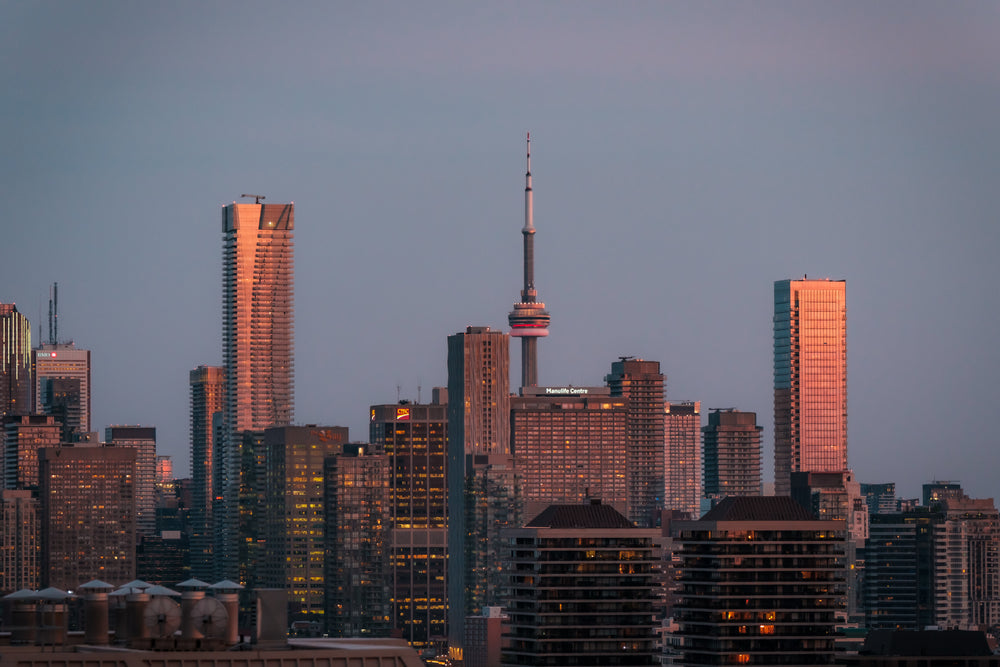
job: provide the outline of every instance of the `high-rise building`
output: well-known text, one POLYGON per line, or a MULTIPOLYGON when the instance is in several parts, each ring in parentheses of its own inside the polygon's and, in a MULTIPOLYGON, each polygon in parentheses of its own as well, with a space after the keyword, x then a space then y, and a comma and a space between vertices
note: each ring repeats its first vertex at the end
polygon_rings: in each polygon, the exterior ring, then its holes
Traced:
POLYGON ((704 496, 710 498, 723 498, 729 496, 752 496, 761 495, 761 427, 756 424, 756 413, 727 409, 711 411, 708 416, 708 425, 703 428, 704 448, 704 496))
POLYGON ((385 454, 388 462, 388 479, 389 574, 391 589, 391 625, 415 648, 425 649, 444 645, 447 638, 447 592, 446 588, 447 544, 447 490, 446 475, 447 425, 446 404, 398 404, 370 406, 370 441, 372 446, 385 454))
POLYGON ((623 357, 619 361, 613 362, 611 373, 604 378, 614 397, 625 397, 628 402, 627 478, 629 501, 628 518, 641 527, 653 527, 663 506, 664 474, 664 433, 665 377, 660 371, 659 362, 623 357))
POLYGON ((30 324, 26 317, 18 311, 14 304, 0 304, 0 418, 10 415, 19 415, 31 413, 31 390, 30 361, 31 347, 30 324))
POLYGON ((38 452, 43 447, 54 447, 61 443, 61 426, 54 416, 47 415, 9 416, 3 420, 4 425, 2 458, 3 462, 3 489, 37 489, 39 484, 39 466, 38 452))
POLYGON ((288 593, 290 620, 316 621, 322 625, 325 607, 324 586, 326 552, 324 495, 326 491, 324 477, 324 462, 327 457, 340 454, 348 438, 348 428, 332 426, 284 426, 265 429, 264 436, 266 478, 263 497, 263 532, 266 539, 266 551, 260 554, 259 570, 264 587, 286 589, 288 593))
POLYGON ((63 441, 72 442, 76 436, 91 433, 91 355, 89 350, 80 349, 71 343, 43 343, 31 352, 31 359, 33 378, 33 412, 53 415, 63 424, 63 441))
POLYGON ((693 519, 700 516, 702 492, 701 421, 700 401, 671 402, 667 401, 664 408, 664 431, 665 437, 664 460, 664 487, 663 498, 664 508, 682 513, 693 519))
POLYGON ((847 317, 845 280, 777 280, 774 285, 774 358, 775 493, 780 496, 790 494, 790 475, 794 472, 838 472, 847 470, 847 317))
POLYGON ((68 590, 76 588, 79 584, 96 578, 104 581, 123 582, 133 580, 136 574, 136 537, 135 472, 137 451, 133 448, 90 445, 43 447, 39 452, 40 477, 39 500, 41 511, 41 585, 68 590))
POLYGON ((640 529, 610 506, 598 504, 552 505, 523 527, 506 531, 509 547, 510 594, 507 603, 510 645, 503 650, 503 665, 595 665, 650 666, 660 664, 658 651, 654 648, 658 623, 656 616, 660 580, 656 569, 659 558, 655 544, 660 532, 653 528, 640 529))
POLYGON ((729 497, 696 521, 681 521, 674 525, 680 547, 679 601, 675 607, 681 656, 673 664, 684 665, 783 664, 792 665, 834 664, 834 638, 837 619, 843 607, 843 556, 845 529, 843 521, 821 521, 789 497, 729 497))
POLYGON ((608 387, 523 387, 521 397, 511 398, 511 447, 521 483, 525 519, 530 519, 552 504, 576 504, 595 499, 625 514, 628 507, 626 478, 628 409, 624 397, 611 397, 608 387))
POLYGON ((135 490, 136 522, 137 529, 144 534, 153 534, 155 530, 156 484, 157 461, 156 450, 156 427, 130 426, 113 425, 105 429, 105 441, 108 446, 129 447, 136 450, 135 475, 134 486, 135 490))
POLYGON ((223 367, 202 365, 189 372, 190 396, 190 445, 192 485, 192 505, 190 509, 191 537, 191 569, 193 577, 204 580, 211 580, 214 576, 212 560, 213 530, 212 515, 213 493, 213 474, 215 431, 225 406, 225 371, 223 367))
POLYGON ((525 223, 522 229, 523 241, 523 267, 524 277, 520 300, 509 314, 508 319, 511 329, 511 336, 521 338, 521 387, 533 387, 538 385, 537 362, 537 339, 548 335, 548 326, 550 322, 550 315, 545 309, 545 304, 537 300, 537 291, 534 284, 534 236, 536 231, 533 222, 533 195, 530 162, 530 133, 527 140, 527 164, 525 192, 525 223))
POLYGON ((861 493, 865 496, 870 514, 895 513, 897 509, 895 482, 892 482, 874 484, 870 483, 864 483, 860 484, 861 493))
POLYGON ((326 631, 333 637, 388 637, 392 626, 390 615, 389 546, 391 529, 389 521, 389 478, 387 456, 375 452, 377 448, 361 443, 349 443, 342 446, 342 453, 326 456, 324 470, 326 531, 326 554, 325 592, 326 631))
POLYGON ((39 517, 38 498, 32 491, 3 489, 0 504, 0 567, 0 594, 5 595, 22 589, 39 590, 39 517))
POLYGON ((293 417, 293 251, 294 204, 261 204, 259 196, 255 204, 232 204, 222 208, 223 254, 223 361, 226 384, 222 441, 215 443, 213 472, 218 483, 213 490, 220 499, 213 512, 216 539, 214 553, 217 574, 230 580, 238 577, 238 522, 242 433, 291 424, 293 417))
POLYGON ((482 607, 493 605, 503 584, 500 529, 520 524, 517 482, 510 451, 509 335, 484 327, 467 327, 466 331, 448 337, 448 456, 447 465, 449 522, 448 539, 448 622, 449 650, 459 656, 464 640, 464 618, 481 612, 482 607))

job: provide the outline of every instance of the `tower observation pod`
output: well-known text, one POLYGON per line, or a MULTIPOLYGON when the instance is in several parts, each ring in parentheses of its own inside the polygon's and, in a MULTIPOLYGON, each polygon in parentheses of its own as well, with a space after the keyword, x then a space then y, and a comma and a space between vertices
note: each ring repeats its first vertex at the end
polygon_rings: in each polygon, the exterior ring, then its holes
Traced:
POLYGON ((527 164, 525 194, 525 222, 522 231, 523 245, 524 286, 521 292, 520 302, 514 304, 513 309, 509 314, 508 319, 511 329, 511 336, 521 338, 521 364, 522 368, 521 387, 538 386, 537 365, 537 339, 548 335, 548 326, 550 322, 550 315, 545 309, 545 304, 537 300, 537 291, 534 284, 534 239, 532 179, 530 164, 530 132, 527 137, 527 164))

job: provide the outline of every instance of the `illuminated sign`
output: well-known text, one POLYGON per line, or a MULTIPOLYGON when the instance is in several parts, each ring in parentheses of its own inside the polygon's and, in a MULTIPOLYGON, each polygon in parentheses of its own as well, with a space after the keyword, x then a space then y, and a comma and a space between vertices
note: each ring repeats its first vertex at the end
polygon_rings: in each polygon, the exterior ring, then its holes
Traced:
POLYGON ((582 395, 590 393, 588 388, 564 387, 546 387, 544 392, 548 395, 582 395))
POLYGON ((42 358, 53 358, 57 357, 57 353, 55 352, 37 352, 37 357, 42 358))
POLYGON ((410 420, 410 409, 405 407, 400 407, 396 409, 396 421, 410 420))

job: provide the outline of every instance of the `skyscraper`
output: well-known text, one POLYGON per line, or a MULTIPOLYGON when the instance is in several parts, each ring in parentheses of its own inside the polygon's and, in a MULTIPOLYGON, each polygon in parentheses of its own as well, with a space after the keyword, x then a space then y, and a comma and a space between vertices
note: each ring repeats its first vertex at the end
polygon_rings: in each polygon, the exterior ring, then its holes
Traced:
POLYGON ((128 426, 108 426, 105 431, 105 441, 109 446, 128 447, 136 450, 134 490, 135 488, 136 527, 143 534, 151 534, 155 532, 156 480, 156 427, 128 426))
POLYGON ((708 426, 703 427, 704 441, 704 496, 710 498, 723 498, 729 496, 755 496, 761 494, 761 426, 756 425, 756 413, 738 411, 734 409, 717 410, 708 413, 708 426))
POLYGON ((527 140, 527 164, 525 194, 525 224, 522 230, 523 240, 523 260, 524 282, 520 302, 516 303, 508 318, 511 329, 511 336, 521 338, 521 362, 522 368, 521 387, 532 387, 538 385, 537 366, 537 339, 548 335, 549 315, 543 302, 537 302, 537 291, 534 284, 534 242, 535 228, 533 222, 533 196, 530 163, 530 133, 527 140))
POLYGON ((54 416, 47 415, 21 415, 5 417, 4 422, 2 459, 3 489, 37 489, 39 482, 39 450, 44 447, 55 447, 61 443, 61 426, 54 416))
POLYGON ((627 476, 629 503, 628 518, 641 527, 654 526, 659 511, 663 506, 664 474, 664 410, 665 398, 664 389, 665 377, 660 371, 659 362, 623 357, 619 361, 613 362, 611 373, 604 378, 613 396, 620 396, 628 399, 628 431, 627 476))
POLYGON ((594 498, 624 514, 628 511, 627 478, 627 401, 621 397, 612 398, 608 387, 523 387, 521 397, 511 398, 511 427, 512 449, 517 470, 521 478, 525 520, 530 520, 552 504, 577 504, 594 498))
POLYGON ((701 422, 700 401, 671 402, 667 401, 664 410, 664 430, 665 436, 664 459, 664 484, 663 501, 665 509, 681 512, 693 519, 699 517, 702 491, 701 422))
POLYGON ((213 467, 215 443, 215 429, 213 422, 218 423, 221 419, 225 398, 225 368, 203 365, 190 371, 189 378, 191 396, 190 413, 190 443, 192 486, 192 503, 190 515, 192 533, 191 544, 191 561, 192 575, 196 578, 207 580, 213 578, 212 559, 213 524, 212 519, 213 485, 213 467))
POLYGON ((72 343, 44 343, 30 353, 33 377, 33 409, 35 413, 54 415, 63 425, 63 441, 70 442, 75 434, 85 434, 91 432, 91 355, 89 350, 79 349, 72 343))
POLYGON ((325 492, 324 467, 326 457, 340 454, 348 437, 348 429, 343 426, 275 426, 264 431, 265 463, 265 479, 263 499, 263 535, 266 540, 266 550, 260 554, 260 575, 265 587, 286 589, 288 593, 290 620, 323 621, 326 553, 324 496, 325 492))
POLYGON ((293 418, 293 253, 294 204, 261 204, 259 196, 254 204, 232 204, 222 208, 223 254, 223 360, 226 377, 226 405, 223 422, 225 436, 215 449, 215 471, 219 484, 214 493, 221 498, 213 515, 216 531, 215 559, 217 575, 234 580, 238 575, 237 548, 238 505, 241 433, 290 424, 293 418))
POLYGON ((0 418, 10 415, 28 414, 31 410, 30 371, 30 353, 31 349, 30 322, 19 312, 14 304, 0 304, 0 418))
POLYGON ((134 478, 136 451, 132 448, 88 445, 44 447, 39 451, 41 526, 41 585, 68 590, 94 578, 117 582, 128 581, 136 577, 136 515, 134 478))
POLYGON ((794 472, 838 472, 847 470, 847 382, 846 287, 845 280, 778 280, 774 284, 774 363, 775 491, 777 495, 788 495, 790 491, 790 475, 794 472))
POLYGON ((447 561, 447 496, 446 467, 447 429, 446 405, 401 403, 370 406, 370 441, 372 446, 384 452, 388 462, 389 489, 388 513, 392 625, 415 648, 426 649, 446 639, 447 615, 446 565, 447 561))
POLYGON ((500 529, 520 522, 516 482, 510 451, 509 335, 484 327, 467 327, 466 331, 448 337, 448 546, 448 622, 449 648, 459 653, 464 639, 464 617, 481 612, 482 606, 491 605, 502 583, 500 529))

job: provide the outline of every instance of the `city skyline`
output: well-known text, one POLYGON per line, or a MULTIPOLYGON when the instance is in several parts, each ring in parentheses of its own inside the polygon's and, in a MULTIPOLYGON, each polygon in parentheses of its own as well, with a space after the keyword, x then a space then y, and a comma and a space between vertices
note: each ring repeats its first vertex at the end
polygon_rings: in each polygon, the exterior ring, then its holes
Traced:
POLYGON ((773 475, 771 307, 773 281, 807 275, 847 280, 851 286, 848 376, 851 466, 863 482, 896 482, 900 497, 915 497, 924 481, 957 478, 973 496, 1000 496, 990 473, 1000 462, 987 422, 1000 396, 991 375, 1000 363, 992 338, 1000 312, 993 180, 1000 171, 998 11, 991 6, 769 4, 752 9, 641 4, 630 13, 599 5, 553 4, 522 16, 511 8, 401 7, 391 21, 371 8, 232 11, 233 5, 181 8, 55 5, 0 8, 0 80, 8 91, 0 172, 10 204, 0 296, 30 319, 35 346, 50 283, 61 284, 60 335, 92 353, 93 431, 124 422, 157 427, 159 453, 172 455, 178 475, 189 475, 189 370, 222 363, 217 209, 249 191, 296 204, 296 423, 339 424, 363 435, 370 405, 417 397, 446 384, 446 337, 471 325, 504 330, 513 292, 520 287, 524 132, 534 135, 534 212, 544 240, 536 249, 537 284, 555 319, 539 360, 539 384, 597 386, 611 361, 624 354, 661 362, 669 398, 756 412, 762 427, 764 479, 773 475), (248 53, 235 36, 262 31, 271 39, 248 53), (946 406, 953 411, 946 420, 923 417, 946 406))

